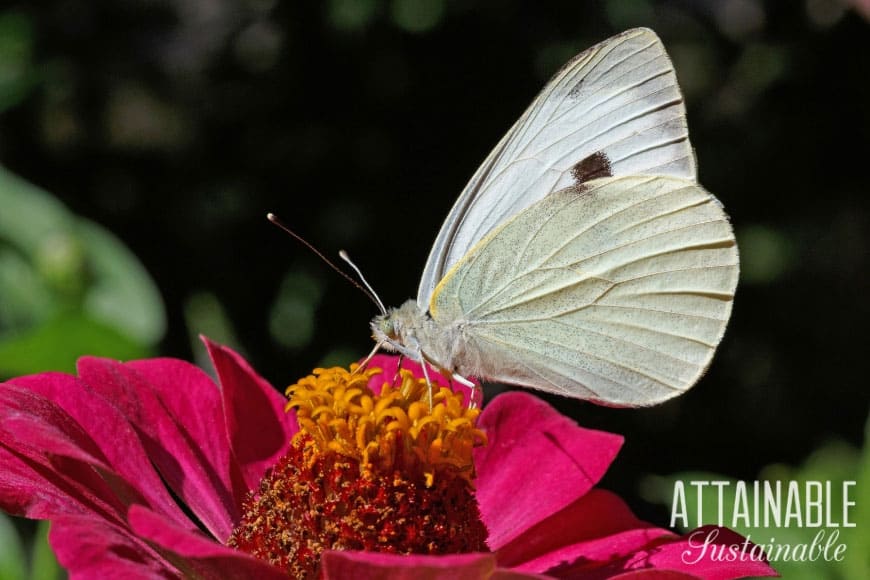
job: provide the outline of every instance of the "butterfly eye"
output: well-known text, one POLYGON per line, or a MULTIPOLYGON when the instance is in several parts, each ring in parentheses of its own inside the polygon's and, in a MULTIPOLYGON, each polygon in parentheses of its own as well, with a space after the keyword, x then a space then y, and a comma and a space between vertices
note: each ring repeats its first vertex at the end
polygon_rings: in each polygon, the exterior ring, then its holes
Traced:
POLYGON ((389 318, 383 318, 380 322, 380 329, 384 334, 390 338, 396 338, 396 326, 395 321, 389 318))

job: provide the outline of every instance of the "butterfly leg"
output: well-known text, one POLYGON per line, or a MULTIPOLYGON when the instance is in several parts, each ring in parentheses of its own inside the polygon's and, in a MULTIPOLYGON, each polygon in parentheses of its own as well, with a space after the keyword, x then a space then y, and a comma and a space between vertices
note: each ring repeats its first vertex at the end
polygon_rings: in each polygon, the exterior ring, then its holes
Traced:
POLYGON ((396 371, 394 375, 392 380, 393 384, 397 384, 397 382, 400 376, 400 370, 401 370, 405 355, 401 352, 398 356, 396 371))
POLYGON ((463 385, 470 388, 469 403, 469 408, 475 408, 475 398, 477 386, 474 382, 457 373, 453 372, 451 376, 454 381, 458 382, 463 385))
POLYGON ((384 343, 378 342, 373 349, 362 362, 357 368, 354 372, 365 370, 368 364, 376 353, 380 350, 384 343))
POLYGON ((429 408, 430 414, 433 410, 433 389, 432 385, 427 368, 427 361, 422 351, 422 348, 418 345, 416 353, 417 355, 417 360, 420 362, 424 377, 426 381, 428 389, 429 399, 429 408))

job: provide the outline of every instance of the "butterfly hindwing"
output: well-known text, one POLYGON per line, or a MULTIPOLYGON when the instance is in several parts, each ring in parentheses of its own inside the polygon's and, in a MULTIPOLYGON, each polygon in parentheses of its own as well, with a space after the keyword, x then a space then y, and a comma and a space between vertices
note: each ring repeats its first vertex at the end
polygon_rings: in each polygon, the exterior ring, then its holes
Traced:
POLYGON ((607 177, 555 192, 493 230, 455 265, 434 291, 429 310, 439 325, 461 322, 483 361, 491 361, 491 368, 475 369, 487 378, 615 405, 649 405, 675 396, 693 385, 708 366, 726 326, 738 277, 737 247, 728 219, 718 201, 692 180, 660 176, 607 177))

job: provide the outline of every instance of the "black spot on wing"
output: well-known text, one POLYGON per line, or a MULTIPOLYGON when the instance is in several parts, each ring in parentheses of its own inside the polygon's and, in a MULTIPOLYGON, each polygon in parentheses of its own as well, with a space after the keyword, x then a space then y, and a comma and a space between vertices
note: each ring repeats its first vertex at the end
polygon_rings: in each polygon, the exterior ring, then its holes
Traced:
POLYGON ((594 179, 612 176, 612 167, 610 161, 604 152, 599 151, 588 156, 575 164, 571 169, 571 173, 578 185, 594 179))

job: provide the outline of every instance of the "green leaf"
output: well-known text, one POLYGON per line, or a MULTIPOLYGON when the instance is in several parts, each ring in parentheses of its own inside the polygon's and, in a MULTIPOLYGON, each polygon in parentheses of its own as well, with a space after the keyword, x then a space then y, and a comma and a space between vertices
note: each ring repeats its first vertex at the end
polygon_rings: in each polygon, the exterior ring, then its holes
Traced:
POLYGON ((0 245, 0 298, 0 329, 4 329, 8 332, 22 330, 32 326, 48 316, 53 311, 54 301, 51 292, 43 278, 39 276, 30 263, 19 253, 10 248, 0 245))
POLYGON ((859 557, 848 558, 843 562, 846 573, 843 577, 850 578, 870 578, 870 415, 865 425, 865 433, 863 451, 861 455, 859 468, 856 477, 857 485, 856 494, 856 527, 848 529, 846 541, 859 557))
POLYGON ((19 580, 26 577, 26 559, 20 536, 12 518, 1 512, 0 513, 0 580, 19 580))
POLYGON ((66 232, 71 229, 75 218, 57 199, 14 175, 4 168, 0 166, 0 206, 3 210, 0 214, 0 239, 4 239, 18 248, 27 256, 34 257, 39 254, 45 240, 60 232, 66 232))
POLYGON ((85 293, 84 308, 93 316, 124 331, 131 337, 148 344, 156 343, 164 334, 166 322, 162 302, 158 289, 142 265, 131 251, 111 233, 94 223, 81 219, 77 223, 76 232, 84 247, 92 280, 85 293))
POLYGON ((79 311, 81 316, 100 321, 124 335, 126 343, 132 340, 151 345, 157 342, 165 331, 165 314, 158 289, 140 262, 118 238, 95 223, 76 217, 51 195, 18 178, 0 167, 0 243, 0 332, 17 335, 26 330, 31 330, 57 316, 59 312, 79 311))
POLYGON ((149 349, 134 341, 114 328, 79 312, 70 312, 56 317, 32 330, 0 343, 0 376, 12 376, 52 370, 74 373, 75 362, 80 356, 91 355, 123 360, 145 358, 151 354, 149 349))
POLYGON ((31 573, 30 577, 34 580, 58 580, 66 577, 66 573, 60 565, 48 542, 48 535, 50 523, 44 520, 39 522, 31 554, 31 573))

